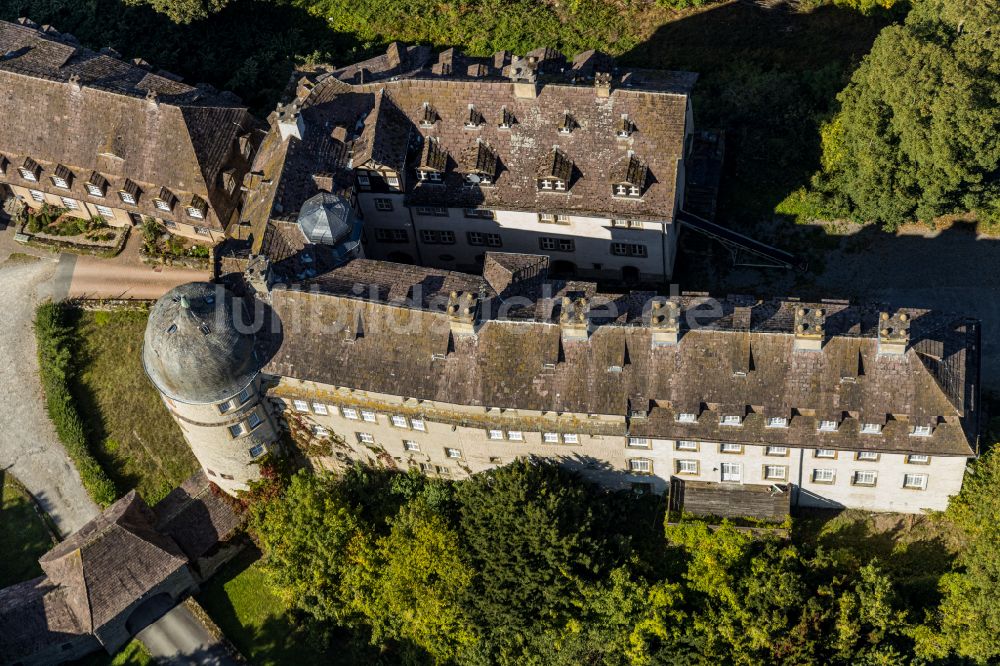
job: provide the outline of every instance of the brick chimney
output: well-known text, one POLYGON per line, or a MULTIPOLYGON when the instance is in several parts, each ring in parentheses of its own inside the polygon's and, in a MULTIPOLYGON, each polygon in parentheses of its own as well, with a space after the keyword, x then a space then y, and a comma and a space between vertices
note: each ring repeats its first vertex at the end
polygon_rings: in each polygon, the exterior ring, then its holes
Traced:
POLYGON ((878 347, 878 354, 904 354, 908 346, 910 338, 909 334, 910 318, 906 312, 898 312, 892 316, 887 312, 881 312, 879 316, 878 347))
POLYGON ((476 336, 476 326, 479 308, 479 296, 471 292, 462 292, 452 291, 449 295, 447 310, 451 333, 455 336, 476 336))
POLYGON ((612 75, 607 72, 599 72, 595 74, 594 81, 595 93, 598 98, 608 98, 610 95, 612 84, 612 75))
POLYGON ((796 308, 794 318, 794 342, 793 349, 797 351, 818 351, 822 349, 825 333, 825 311, 821 308, 810 308, 801 306, 796 308))
POLYGON ((587 340, 590 332, 589 309, 590 309, 589 300, 585 297, 575 298, 563 297, 559 320, 562 331, 563 340, 587 340))
POLYGON ((279 132, 282 142, 292 137, 302 140, 305 130, 300 108, 296 102, 292 102, 284 105, 279 104, 276 110, 276 118, 279 132))
POLYGON ((508 69, 508 75, 513 83, 515 97, 526 99, 536 99, 538 92, 536 66, 528 61, 528 59, 515 56, 512 59, 508 69))
POLYGON ((652 332, 652 343, 653 347, 672 345, 678 343, 680 309, 679 305, 673 301, 656 300, 652 302, 649 326, 652 332))

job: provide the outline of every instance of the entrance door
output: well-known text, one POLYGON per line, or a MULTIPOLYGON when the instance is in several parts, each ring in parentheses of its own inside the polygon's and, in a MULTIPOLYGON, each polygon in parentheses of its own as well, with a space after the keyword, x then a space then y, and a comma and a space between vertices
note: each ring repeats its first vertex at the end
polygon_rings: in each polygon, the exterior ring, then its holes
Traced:
POLYGON ((740 483, 742 479, 742 465, 739 463, 723 462, 721 465, 721 482, 731 482, 740 483))

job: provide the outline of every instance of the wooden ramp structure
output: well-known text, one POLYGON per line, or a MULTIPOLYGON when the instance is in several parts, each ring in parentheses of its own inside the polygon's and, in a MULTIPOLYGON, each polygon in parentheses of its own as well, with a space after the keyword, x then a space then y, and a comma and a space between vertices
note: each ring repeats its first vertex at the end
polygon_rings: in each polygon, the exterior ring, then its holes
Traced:
POLYGON ((779 523, 783 522, 790 514, 791 502, 791 488, 786 484, 748 484, 695 481, 672 477, 670 482, 669 509, 673 511, 701 516, 715 516, 721 518, 751 518, 779 523))

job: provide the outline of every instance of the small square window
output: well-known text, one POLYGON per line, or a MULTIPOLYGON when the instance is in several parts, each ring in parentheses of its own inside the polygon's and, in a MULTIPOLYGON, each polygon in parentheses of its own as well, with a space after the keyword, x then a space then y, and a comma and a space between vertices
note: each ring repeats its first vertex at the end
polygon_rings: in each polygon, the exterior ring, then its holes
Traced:
POLYGON ((509 441, 523 441, 523 433, 520 431, 515 431, 511 430, 513 431, 508 431, 507 436, 509 441))
POLYGON ((419 467, 422 472, 426 474, 432 473, 434 470, 434 466, 429 463, 420 463, 419 467))
POLYGON ((541 223, 556 223, 556 217, 554 214, 544 213, 538 213, 538 221, 541 223))
POLYGON ((579 438, 578 434, 571 433, 563 435, 563 442, 567 444, 579 444, 579 438))
POLYGON ((830 449, 816 449, 814 452, 814 458, 824 458, 833 459, 837 457, 837 451, 830 449))
POLYGON ((878 461, 881 455, 877 452, 869 451, 857 451, 855 457, 855 459, 859 461, 878 461))
POLYGON ((357 435, 358 441, 361 443, 374 443, 375 441, 373 434, 362 432, 358 432, 357 435))
POLYGON ((35 190, 29 190, 29 194, 33 200, 40 203, 44 203, 45 199, 44 195, 42 192, 35 190))
POLYGON ((720 425, 727 426, 740 426, 742 423, 742 418, 737 415, 723 415, 720 419, 720 425))
POLYGON ((393 204, 391 199, 385 198, 375 198, 374 200, 375 210, 380 211, 386 212, 393 211, 393 204))
POLYGON ((132 193, 124 191, 119 191, 120 198, 124 203, 132 205, 136 205, 136 198, 132 193))
POLYGON ((911 428, 910 433, 911 436, 923 437, 930 436, 932 431, 931 426, 923 425, 916 425, 911 428))
POLYGON ((926 489, 927 483, 927 475, 921 474, 905 474, 903 484, 904 488, 922 490, 926 489))
POLYGON ((341 410, 344 417, 348 419, 354 420, 358 420, 358 413, 356 409, 352 408, 345 407, 341 410))
POLYGON ((767 419, 767 427, 772 428, 784 428, 788 427, 788 419, 784 417, 771 417, 767 419))
POLYGON ((360 187, 365 188, 370 188, 370 180, 368 174, 357 173, 357 181, 360 187))
POLYGON ((833 483, 835 480, 835 470, 831 469, 814 469, 812 475, 812 481, 816 483, 833 483))
POLYGON ((547 432, 543 434, 543 441, 546 443, 559 443, 559 434, 557 433, 547 432))
POLYGON ((156 198, 154 201, 154 206, 158 209, 163 211, 170 212, 171 208, 170 204, 162 199, 156 198))
POLYGON ((833 432, 837 430, 837 422, 832 420, 821 420, 818 426, 818 430, 822 432, 833 432))
POLYGON ((787 477, 787 473, 788 469, 787 466, 781 465, 765 465, 763 471, 764 480, 785 480, 787 477))
POLYGON ((406 417, 399 415, 391 415, 391 421, 393 426, 403 428, 408 428, 408 423, 406 417))
POLYGON ((392 188, 399 188, 399 180, 397 176, 388 176, 386 179, 387 184, 392 188))
POLYGON ((455 448, 445 448, 445 452, 448 458, 455 459, 459 459, 463 456, 460 450, 455 448))
POLYGON ((739 454, 743 453, 743 445, 738 443, 720 443, 720 453, 739 454))
POLYGON ((698 451, 699 447, 698 442, 689 440, 678 440, 675 445, 675 449, 681 451, 698 451))
POLYGON ((59 197, 64 207, 70 210, 74 210, 78 209, 78 205, 76 201, 70 198, 64 197, 59 197))
POLYGON ((230 399, 219 404, 217 407, 220 414, 224 414, 233 408, 233 403, 230 399))
POLYGON ((788 451, 787 447, 783 446, 767 446, 765 452, 765 454, 769 456, 784 456, 788 455, 788 451))
POLYGON ((627 446, 631 448, 649 448, 650 444, 650 439, 643 437, 628 437, 627 446))
POLYGON ((875 486, 877 481, 877 472, 873 470, 861 470, 859 471, 855 471, 852 478, 852 484, 858 486, 875 486))
POLYGON ((100 198, 104 197, 104 189, 96 184, 87 182, 89 183, 85 183, 85 188, 90 195, 94 197, 100 198))
POLYGON ((675 469, 677 474, 686 475, 697 475, 699 472, 699 462, 695 460, 677 460, 675 464, 675 469))
POLYGON ((414 441, 410 440, 403 440, 403 446, 405 451, 416 452, 420 452, 420 447, 418 443, 414 441))
POLYGON ((243 435, 245 431, 244 424, 241 422, 229 426, 229 430, 230 434, 233 438, 239 437, 243 435))
POLYGON ((321 403, 312 403, 312 409, 315 414, 320 415, 328 415, 328 409, 326 405, 321 403))
POLYGON ((488 436, 490 440, 503 440, 504 438, 502 430, 490 429, 488 432, 488 436))
POLYGON ((99 215, 106 220, 113 220, 115 216, 113 211, 111 208, 101 205, 94 205, 99 215))
POLYGON ((263 423, 263 420, 259 414, 255 411, 251 412, 246 422, 250 430, 254 429, 263 423))
POLYGON ((303 400, 293 400, 293 405, 295 410, 299 412, 307 413, 310 411, 309 406, 307 402, 303 400))
POLYGON ((252 458, 257 458, 264 454, 266 450, 265 446, 262 444, 257 444, 250 449, 249 452, 252 458))
POLYGON ((314 436, 322 438, 322 437, 326 437, 329 435, 329 431, 324 427, 317 425, 312 426, 312 432, 314 436))
POLYGON ((628 460, 628 471, 634 474, 648 474, 652 473, 652 462, 650 459, 640 458, 632 458, 628 460))
POLYGON ((676 417, 676 421, 683 423, 696 423, 697 419, 696 415, 692 413, 679 413, 676 417))
POLYGON ((238 394, 237 399, 238 403, 241 405, 245 404, 251 397, 251 393, 249 387, 244 389, 238 394))
POLYGON ((930 456, 923 454, 910 454, 906 456, 906 464, 928 464, 930 461, 930 456))
POLYGON ((881 431, 881 425, 874 423, 863 423, 860 432, 863 434, 879 434, 881 431))
POLYGON ((193 231, 199 235, 206 236, 210 236, 211 232, 208 228, 200 226, 195 226, 193 231))
POLYGON ((377 422, 377 417, 376 412, 369 410, 361 410, 361 416, 363 421, 370 422, 377 422))
POLYGON ((34 172, 28 169, 24 168, 19 168, 18 170, 22 177, 24 179, 30 182, 37 182, 37 178, 34 172))
POLYGON ((65 189, 69 189, 69 184, 64 178, 57 176, 53 176, 51 179, 54 186, 58 188, 65 189))

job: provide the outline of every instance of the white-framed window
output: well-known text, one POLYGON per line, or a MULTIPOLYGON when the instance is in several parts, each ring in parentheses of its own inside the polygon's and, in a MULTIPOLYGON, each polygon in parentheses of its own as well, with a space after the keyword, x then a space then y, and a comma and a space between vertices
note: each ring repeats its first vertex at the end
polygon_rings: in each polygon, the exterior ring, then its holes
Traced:
POLYGON ((329 431, 324 427, 315 424, 312 428, 312 432, 314 436, 319 437, 325 437, 329 435, 329 431))
POLYGON ((676 416, 676 421, 683 423, 693 423, 697 421, 697 417, 696 414, 690 413, 678 413, 676 416))
POLYGON ((448 458, 454 459, 458 459, 462 458, 462 454, 460 450, 456 448, 450 448, 446 447, 445 452, 448 458))
POLYGON ((914 425, 911 429, 909 434, 912 436, 923 437, 930 436, 932 431, 931 426, 925 425, 914 425))
POLYGON ((163 200, 164 199, 156 198, 153 201, 156 208, 163 211, 167 212, 171 212, 171 206, 168 202, 163 200))
POLYGON ((37 182, 37 178, 34 172, 26 168, 20 167, 18 170, 23 179, 30 182, 37 182))
POLYGON ((248 427, 252 431, 263 423, 262 417, 255 411, 252 411, 248 417, 246 422, 248 427))
POLYGON ((784 428, 788 427, 788 418, 784 417, 769 417, 767 420, 767 427, 772 428, 784 428))
POLYGON ((405 451, 416 452, 420 452, 420 447, 418 443, 412 440, 403 440, 403 447, 405 451))
POLYGON ((310 412, 308 403, 304 400, 297 400, 293 400, 293 406, 296 411, 306 413, 310 412))
POLYGON ((788 469, 787 466, 781 465, 765 465, 763 469, 763 475, 765 480, 787 480, 788 469))
POLYGON ((358 441, 361 443, 374 443, 375 440, 373 435, 369 433, 363 432, 358 432, 357 435, 358 441))
POLYGON ((721 443, 719 449, 720 453, 735 454, 739 454, 743 452, 743 445, 738 443, 721 443))
POLYGON ((261 456, 266 452, 266 448, 264 444, 257 444, 250 448, 249 452, 252 458, 256 458, 261 456))
POLYGON ((877 472, 873 470, 858 470, 853 473, 852 480, 852 485, 863 486, 875 486, 877 481, 877 472))
POLYGON ((822 458, 833 459, 837 457, 837 451, 830 449, 816 449, 814 452, 814 458, 822 458))
POLYGON ((546 443, 559 443, 560 439, 558 433, 551 432, 543 433, 543 441, 546 443))
POLYGON ((651 474, 653 469, 652 459, 644 458, 630 458, 628 461, 628 471, 634 474, 651 474))
POLYGON ((41 191, 35 190, 31 189, 33 190, 29 190, 29 194, 33 200, 40 203, 44 203, 45 200, 44 195, 41 191))
POLYGON ((870 451, 857 451, 855 457, 855 459, 859 461, 877 461, 880 459, 880 455, 878 452, 870 451))
POLYGON ((411 418, 411 429, 419 431, 425 431, 426 429, 424 420, 421 418, 411 418))
POLYGON ((406 417, 401 415, 391 415, 391 422, 393 426, 401 428, 408 428, 408 423, 406 417))
POLYGON ((556 216, 554 214, 544 213, 538 213, 538 219, 539 223, 547 223, 554 224, 556 220, 556 216))
POLYGON ((124 203, 132 205, 136 205, 136 198, 132 193, 124 191, 120 191, 119 194, 120 198, 124 203))
POLYGON ((577 434, 569 433, 563 435, 563 442, 567 444, 579 444, 579 437, 577 434))
POLYGON ((507 437, 509 441, 523 441, 523 433, 520 431, 516 431, 512 430, 507 432, 507 437))
POLYGON ((385 179, 390 188, 399 188, 399 180, 397 176, 389 176, 385 179))
POLYGON ((353 408, 343 407, 341 410, 344 417, 348 419, 355 420, 359 418, 357 410, 353 408))
POLYGON ((812 475, 812 481, 816 483, 833 483, 835 480, 835 470, 824 468, 818 468, 813 470, 812 475))
POLYGON ((690 440, 678 440, 675 445, 675 449, 679 451, 698 451, 699 447, 698 442, 690 440))
POLYGON ((436 244, 449 245, 455 243, 455 235, 453 231, 443 230, 430 230, 424 229, 420 231, 420 241, 426 244, 436 244))
POLYGON ((860 432, 863 434, 879 434, 881 431, 881 425, 874 423, 863 423, 860 432))
POLYGON ((906 464, 929 464, 930 460, 930 456, 923 454, 910 454, 906 456, 906 464))
POLYGON ((627 446, 633 448, 649 448, 650 444, 649 438, 643 437, 633 437, 628 437, 627 446))
POLYGON ((928 478, 926 474, 911 474, 909 473, 904 475, 903 487, 909 489, 914 489, 925 490, 927 485, 928 478))
POLYGON ((692 475, 697 475, 699 472, 699 462, 696 460, 676 460, 675 467, 675 471, 677 474, 692 475))
POLYGON ((720 417, 720 425, 727 426, 740 426, 742 423, 742 418, 737 415, 724 415, 720 417))
POLYGON ((85 184, 85 188, 89 194, 93 197, 100 198, 104 198, 104 190, 99 186, 93 183, 87 182, 85 184))
POLYGON ((818 426, 818 430, 821 432, 835 432, 837 429, 837 422, 832 420, 821 420, 818 426))
POLYGON ((629 187, 629 196, 631 196, 636 197, 640 195, 641 191, 639 187, 633 185, 629 187))
POLYGON ((362 409, 361 414, 362 420, 368 422, 377 422, 377 417, 376 412, 370 410, 366 410, 362 409))
POLYGON ((236 438, 241 436, 245 433, 245 429, 244 424, 241 422, 229 426, 229 432, 232 438, 236 438))
POLYGON ((418 171, 418 176, 421 181, 436 183, 440 183, 442 180, 442 173, 437 171, 418 171))
POLYGON ((211 230, 206 227, 200 226, 195 226, 194 229, 195 233, 204 236, 211 236, 211 230))
POLYGON ((357 181, 360 187, 365 188, 370 187, 370 180, 368 174, 359 172, 357 175, 357 181))
POLYGON ((647 248, 644 244, 616 242, 611 243, 611 255, 618 256, 644 258, 648 256, 647 248))
POLYGON ((115 218, 114 213, 112 209, 106 206, 101 205, 97 204, 95 207, 99 215, 106 220, 111 220, 115 218))
POLYGON ((51 179, 54 186, 58 188, 65 189, 69 189, 69 183, 63 178, 59 176, 52 176, 51 179))
POLYGON ((393 211, 393 204, 391 199, 385 198, 375 198, 374 200, 375 210, 380 211, 386 212, 393 211))
POLYGON ((503 440, 504 438, 503 431, 496 429, 489 429, 488 432, 488 436, 490 440, 503 440))
POLYGON ((722 482, 742 482, 742 464, 729 462, 724 462, 720 464, 720 477, 722 482))
POLYGON ((64 207, 70 210, 74 210, 78 209, 78 203, 73 199, 65 197, 60 197, 63 207, 64 207))
POLYGON ((321 403, 317 403, 313 402, 312 405, 312 409, 315 414, 320 415, 328 415, 328 409, 326 405, 321 403))
POLYGON ((765 455, 772 456, 788 456, 788 448, 784 446, 767 446, 765 450, 765 455))

